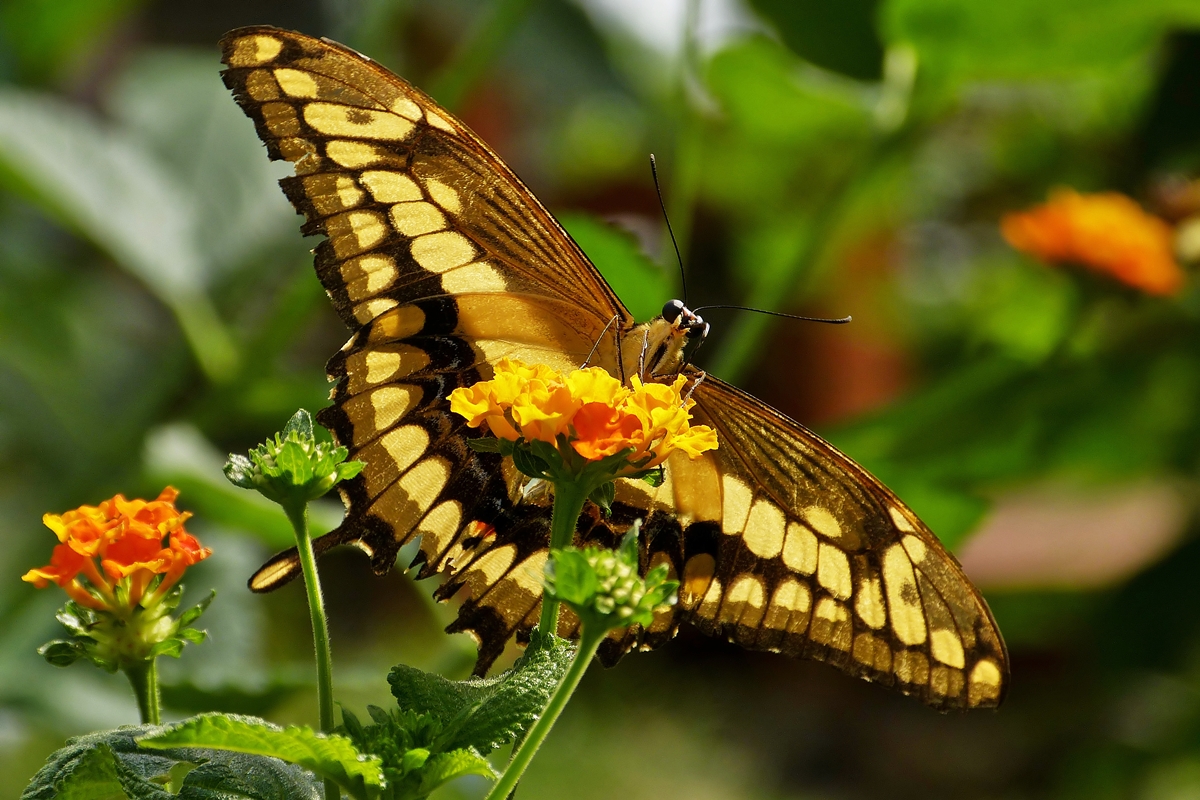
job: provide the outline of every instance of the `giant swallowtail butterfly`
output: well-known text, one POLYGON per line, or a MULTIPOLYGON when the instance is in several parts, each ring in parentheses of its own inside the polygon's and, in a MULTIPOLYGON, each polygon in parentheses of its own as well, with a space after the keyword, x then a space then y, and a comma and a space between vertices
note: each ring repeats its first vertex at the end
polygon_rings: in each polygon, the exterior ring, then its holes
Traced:
MULTIPOLYGON (((294 162, 296 175, 280 183, 306 221, 302 231, 327 237, 316 249, 316 272, 353 335, 327 367, 336 387, 320 419, 366 468, 341 490, 348 512, 341 527, 315 541, 317 552, 345 543, 367 552, 377 572, 390 570, 402 545, 420 536, 419 577, 445 574, 438 598, 465 597, 451 631, 471 632, 479 642, 478 672, 485 671, 512 637, 526 633, 539 618, 541 567, 548 553, 550 508, 523 498, 521 475, 497 454, 474 452, 466 441, 481 434, 448 412, 448 392, 492 376, 492 364, 505 355, 569 371, 589 358, 625 381, 638 369, 650 380, 699 375, 680 355, 703 327, 672 303, 666 316, 638 325, 575 242, 491 149, 431 98, 374 62, 340 44, 270 27, 232 30, 223 40, 224 79, 274 158, 294 162)), ((1007 688, 1008 656, 987 605, 934 535, 894 494, 848 458, 796 422, 730 385, 708 376, 695 387, 694 421, 716 428, 720 448, 693 462, 680 453, 667 462, 661 486, 621 480, 610 518, 586 509, 576 539, 611 544, 636 518, 643 518, 642 568, 666 562, 681 582, 679 604, 646 629, 634 628, 606 641, 600 656, 609 665, 632 648, 653 649, 670 639, 683 621, 747 647, 826 661, 851 674, 896 687, 939 709, 998 705, 1007 688)), ((250 579, 254 591, 273 590, 299 573, 294 550, 275 556, 250 579)), ((578 621, 564 612, 558 633, 570 637, 578 621)))

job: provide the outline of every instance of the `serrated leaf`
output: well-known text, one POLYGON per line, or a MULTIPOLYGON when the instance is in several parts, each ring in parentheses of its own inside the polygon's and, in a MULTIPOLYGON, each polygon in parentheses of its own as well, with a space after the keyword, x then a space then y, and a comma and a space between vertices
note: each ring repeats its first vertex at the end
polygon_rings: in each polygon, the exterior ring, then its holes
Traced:
POLYGON ((207 714, 194 717, 153 736, 140 739, 139 744, 152 749, 196 746, 276 758, 304 767, 321 778, 334 780, 357 800, 367 800, 378 797, 384 785, 382 770, 379 759, 360 755, 349 739, 341 736, 319 734, 306 727, 293 726, 283 730, 261 720, 233 715, 207 714))
POLYGON ((431 715, 444 726, 433 748, 443 752, 464 748, 472 748, 484 755, 522 735, 542 711, 567 669, 574 654, 574 645, 562 639, 535 636, 523 656, 512 669, 495 678, 453 681, 403 665, 394 668, 389 676, 392 692, 402 709, 431 715))
POLYGON ((243 489, 254 489, 253 479, 254 467, 248 457, 236 454, 229 454, 228 459, 223 469, 225 475, 230 482, 243 489))
POLYGON ((548 572, 552 579, 552 590, 555 597, 566 603, 579 604, 587 602, 597 591, 597 578, 595 570, 588 562, 583 552, 575 549, 554 551, 548 572))
POLYGON ((198 748, 178 748, 158 751, 139 748, 135 742, 136 736, 163 732, 161 727, 146 725, 99 732, 69 740, 66 746, 52 754, 24 791, 20 800, 198 800, 318 800, 318 783, 299 767, 271 758, 198 748), (176 795, 166 790, 171 786, 180 787, 176 795), (116 793, 110 793, 112 781, 116 781, 116 793))
POLYGON ((312 464, 308 454, 298 442, 286 441, 280 449, 275 462, 281 470, 289 474, 292 483, 298 486, 303 484, 312 478, 312 464))
POLYGON ((517 447, 512 451, 512 458, 517 469, 526 476, 533 478, 547 478, 549 466, 546 461, 536 456, 525 448, 517 447))

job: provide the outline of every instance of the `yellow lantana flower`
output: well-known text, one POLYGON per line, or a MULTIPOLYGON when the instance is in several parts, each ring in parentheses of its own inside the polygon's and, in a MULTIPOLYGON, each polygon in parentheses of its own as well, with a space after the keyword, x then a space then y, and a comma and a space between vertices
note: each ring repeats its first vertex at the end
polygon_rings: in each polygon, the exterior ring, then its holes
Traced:
POLYGON ((629 474, 658 467, 676 449, 694 458, 717 447, 716 433, 707 425, 690 426, 690 412, 695 403, 684 396, 688 379, 680 374, 672 384, 644 383, 636 377, 628 388, 601 367, 574 370, 565 376, 543 365, 530 366, 516 360, 502 359, 496 365, 493 379, 453 391, 450 396, 451 411, 464 417, 471 428, 485 426, 495 436, 513 442, 523 439, 556 444, 561 436, 578 455, 591 462, 629 450, 625 472, 629 474))

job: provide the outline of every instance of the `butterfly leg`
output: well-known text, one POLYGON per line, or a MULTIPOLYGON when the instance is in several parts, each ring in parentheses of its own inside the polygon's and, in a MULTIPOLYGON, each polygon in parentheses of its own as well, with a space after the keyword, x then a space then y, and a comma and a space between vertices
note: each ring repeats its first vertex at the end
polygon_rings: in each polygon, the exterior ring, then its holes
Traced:
MULTIPOLYGON (((619 317, 614 314, 610 319, 593 345, 583 363, 581 364, 580 369, 586 369, 591 359, 595 354, 604 337, 619 317)), ((619 355, 620 350, 618 342, 617 350, 619 355)))

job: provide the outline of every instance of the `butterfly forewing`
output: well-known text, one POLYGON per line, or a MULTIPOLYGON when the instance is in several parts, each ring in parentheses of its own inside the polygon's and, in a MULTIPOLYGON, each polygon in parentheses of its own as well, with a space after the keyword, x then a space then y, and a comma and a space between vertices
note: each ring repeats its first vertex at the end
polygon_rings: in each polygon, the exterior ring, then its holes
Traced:
MULTIPOLYGON (((479 671, 486 670, 513 636, 525 635, 538 618, 551 512, 546 497, 521 497, 522 479, 508 460, 471 450, 466 441, 481 434, 447 411, 449 391, 492 376, 492 363, 506 356, 569 370, 589 357, 615 369, 621 334, 633 326, 627 311, 568 235, 490 148, 426 95, 365 57, 335 43, 268 27, 235 29, 222 40, 226 81, 273 156, 294 162, 297 174, 281 183, 305 221, 304 232, 327 237, 316 249, 316 272, 354 335, 329 364, 334 402, 319 418, 366 468, 341 489, 349 510, 342 527, 316 541, 318 551, 347 542, 369 552, 378 571, 389 569, 401 544, 420 536, 422 575, 447 574, 438 597, 461 596, 460 616, 450 629, 472 632, 480 643, 479 671)), ((632 647, 653 648, 670 639, 684 620, 746 646, 825 660, 855 675, 890 684, 937 707, 996 706, 1007 684, 1007 656, 986 605, 933 535, 885 487, 806 429, 732 387, 708 378, 697 386, 695 418, 717 429, 720 449, 693 461, 678 453, 665 464, 661 486, 621 481, 610 517, 588 506, 575 540, 612 546, 635 519, 643 519, 642 570, 664 563, 681 582, 680 603, 649 626, 612 635, 600 652, 611 664, 632 647)), ((296 575, 296 554, 288 551, 265 565, 251 580, 252 589, 268 591, 296 575)), ((559 634, 574 634, 579 621, 565 612, 559 634)))
MULTIPOLYGON (((366 466, 362 477, 344 487, 350 505, 347 523, 318 547, 352 541, 372 554, 378 568, 389 569, 399 546, 420 532, 431 571, 445 561, 461 528, 472 519, 491 519, 510 504, 494 457, 472 453, 465 445, 466 427, 445 413, 444 399, 452 389, 490 376, 490 364, 504 355, 567 369, 578 364, 614 321, 629 321, 626 311, 559 225, 491 150, 427 96, 364 57, 337 44, 261 26, 233 31, 224 40, 225 81, 253 121, 271 156, 295 162, 297 175, 282 182, 287 195, 307 220, 303 231, 328 237, 316 248, 316 270, 340 314, 356 334, 328 368, 339 384, 322 419, 366 466)), ((253 586, 263 591, 295 576, 295 556, 286 553, 254 577, 253 586)))

